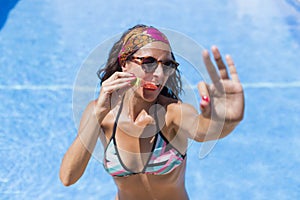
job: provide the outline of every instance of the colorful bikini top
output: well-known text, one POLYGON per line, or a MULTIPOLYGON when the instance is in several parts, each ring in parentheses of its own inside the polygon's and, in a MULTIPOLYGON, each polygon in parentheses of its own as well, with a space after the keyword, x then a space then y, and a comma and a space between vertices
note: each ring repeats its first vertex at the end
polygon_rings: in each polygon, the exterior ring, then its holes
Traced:
MULTIPOLYGON (((118 122, 121 111, 123 106, 123 102, 122 102, 117 115, 114 125, 112 136, 105 150, 104 155, 104 161, 103 165, 107 172, 113 176, 123 177, 124 176, 128 176, 141 173, 159 175, 166 174, 174 170, 178 166, 182 163, 186 155, 182 155, 175 147, 171 145, 165 137, 160 131, 155 135, 153 147, 149 157, 143 169, 139 172, 134 172, 127 168, 123 162, 120 156, 117 145, 115 136, 118 122)), ((155 115, 156 125, 157 123, 157 116, 155 115)), ((158 124, 156 126, 158 131, 159 129, 158 124)))

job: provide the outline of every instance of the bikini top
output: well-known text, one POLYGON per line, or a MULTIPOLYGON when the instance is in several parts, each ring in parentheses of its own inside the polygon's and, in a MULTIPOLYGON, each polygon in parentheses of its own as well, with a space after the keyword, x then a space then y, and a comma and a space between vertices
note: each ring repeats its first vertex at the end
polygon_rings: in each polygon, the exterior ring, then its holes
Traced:
POLYGON ((117 125, 121 112, 123 105, 123 101, 122 101, 114 124, 112 136, 109 141, 105 149, 104 156, 104 160, 103 165, 107 172, 113 176, 123 177, 141 173, 148 174, 160 175, 169 173, 181 164, 185 158, 186 154, 181 154, 165 137, 161 132, 158 126, 157 115, 155 113, 156 127, 158 132, 155 136, 153 146, 149 156, 148 160, 144 166, 144 168, 139 172, 134 172, 127 168, 123 162, 119 153, 115 136, 116 134, 117 125))

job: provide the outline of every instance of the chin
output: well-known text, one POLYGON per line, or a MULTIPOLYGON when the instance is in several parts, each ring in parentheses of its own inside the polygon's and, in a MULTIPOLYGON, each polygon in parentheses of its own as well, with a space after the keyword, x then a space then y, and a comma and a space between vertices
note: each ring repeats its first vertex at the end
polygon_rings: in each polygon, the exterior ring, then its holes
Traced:
POLYGON ((143 89, 142 92, 142 97, 145 101, 150 102, 152 102, 156 100, 160 93, 161 89, 161 87, 157 88, 159 89, 153 90, 143 89))

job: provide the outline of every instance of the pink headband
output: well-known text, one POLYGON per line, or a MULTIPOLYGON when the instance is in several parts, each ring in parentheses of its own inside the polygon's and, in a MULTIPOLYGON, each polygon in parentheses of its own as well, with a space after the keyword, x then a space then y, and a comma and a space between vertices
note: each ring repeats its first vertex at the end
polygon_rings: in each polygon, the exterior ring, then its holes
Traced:
POLYGON ((128 56, 142 47, 148 44, 156 41, 160 41, 169 45, 170 45, 168 40, 166 36, 161 32, 155 28, 153 27, 140 27, 136 28, 130 32, 125 36, 123 45, 121 50, 118 56, 120 65, 122 65, 126 60, 128 56))

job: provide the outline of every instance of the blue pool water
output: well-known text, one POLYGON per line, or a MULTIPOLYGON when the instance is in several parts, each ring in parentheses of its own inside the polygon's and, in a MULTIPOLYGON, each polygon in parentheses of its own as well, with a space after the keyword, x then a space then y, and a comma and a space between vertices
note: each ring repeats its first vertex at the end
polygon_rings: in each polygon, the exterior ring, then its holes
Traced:
MULTIPOLYGON (((48 0, 41 1, 35 0, 0 0, 0 140, 0 199, 113 199, 116 189, 111 177, 107 174, 96 158, 92 158, 82 178, 75 184, 66 188, 60 183, 58 175, 61 159, 76 135, 78 113, 74 113, 73 89, 83 63, 98 45, 138 23, 142 23, 175 31, 184 35, 205 48, 209 48, 214 44, 218 45, 222 53, 232 55, 245 90, 246 103, 245 118, 232 134, 218 142, 206 157, 201 158, 199 153, 203 145, 198 143, 192 143, 189 149, 186 179, 186 185, 191 200, 210 199, 300 199, 300 141, 299 137, 300 121, 300 105, 299 101, 300 77, 299 63, 300 49, 300 0, 254 0, 250 1, 236 0, 214 0, 162 1, 114 0, 110 1, 48 0)), ((191 71, 185 70, 186 76, 198 80, 191 71)), ((96 78, 96 72, 90 72, 91 79, 96 78)), ((192 50, 187 48, 187 54, 192 50)))

